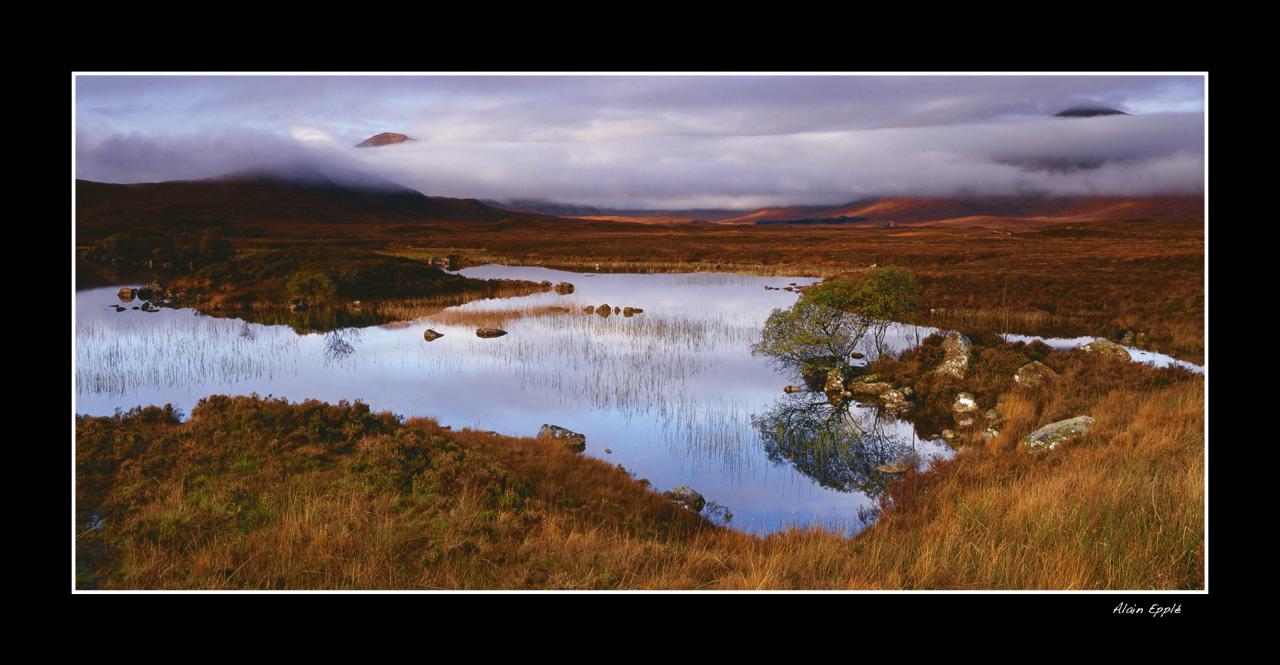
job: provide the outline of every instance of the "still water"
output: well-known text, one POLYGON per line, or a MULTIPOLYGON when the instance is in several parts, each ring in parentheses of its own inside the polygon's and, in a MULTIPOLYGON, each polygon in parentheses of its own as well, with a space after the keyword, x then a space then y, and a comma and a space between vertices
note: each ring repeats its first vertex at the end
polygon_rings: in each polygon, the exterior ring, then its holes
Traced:
MULTIPOLYGON (((771 310, 791 306, 798 294, 763 287, 813 283, 813 278, 744 276, 727 274, 581 274, 539 268, 488 265, 462 270, 469 277, 569 281, 576 292, 476 301, 450 310, 488 311, 557 305, 571 308, 571 312, 520 318, 501 323, 508 335, 487 340, 474 336, 474 324, 452 324, 427 317, 388 325, 300 335, 288 327, 203 316, 189 309, 115 312, 117 287, 87 290, 76 293, 75 412, 100 416, 142 405, 170 403, 188 413, 199 399, 211 394, 260 394, 299 400, 361 400, 377 411, 434 418, 447 425, 532 437, 545 422, 586 434, 586 454, 621 465, 659 490, 687 484, 733 514, 728 526, 757 534, 818 524, 852 534, 867 525, 891 476, 875 468, 911 454, 921 467, 953 453, 943 442, 918 439, 911 425, 857 405, 835 411, 819 395, 781 393, 796 377, 749 352, 771 310), (584 315, 583 306, 604 304, 644 308, 634 317, 584 315), (428 326, 445 336, 430 343, 421 336, 428 326)), ((895 325, 886 341, 897 350, 916 344, 930 329, 895 325)))

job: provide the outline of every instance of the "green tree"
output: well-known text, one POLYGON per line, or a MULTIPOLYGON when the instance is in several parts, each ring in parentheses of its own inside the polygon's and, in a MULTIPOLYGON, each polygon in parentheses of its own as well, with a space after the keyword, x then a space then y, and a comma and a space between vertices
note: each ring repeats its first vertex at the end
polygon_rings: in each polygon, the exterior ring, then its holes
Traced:
POLYGON ((875 338, 877 350, 883 351, 884 337, 889 325, 906 317, 915 310, 919 288, 912 274, 902 268, 888 267, 874 270, 853 278, 831 280, 805 292, 792 308, 774 310, 765 322, 760 341, 753 347, 753 353, 768 356, 788 368, 799 368, 818 360, 838 365, 845 364, 869 332, 875 338))

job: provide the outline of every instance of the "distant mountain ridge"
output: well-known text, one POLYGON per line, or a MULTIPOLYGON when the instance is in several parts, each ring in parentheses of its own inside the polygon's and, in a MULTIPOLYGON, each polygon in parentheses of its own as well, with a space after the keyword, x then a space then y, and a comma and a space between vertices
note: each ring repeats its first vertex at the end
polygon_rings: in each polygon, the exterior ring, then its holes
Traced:
POLYGON ((418 191, 367 175, 363 181, 331 177, 321 172, 285 173, 270 171, 248 171, 212 179, 133 184, 118 184, 76 180, 76 227, 89 230, 98 226, 271 225, 401 223, 435 221, 495 221, 544 217, 494 208, 476 200, 427 196, 418 191))

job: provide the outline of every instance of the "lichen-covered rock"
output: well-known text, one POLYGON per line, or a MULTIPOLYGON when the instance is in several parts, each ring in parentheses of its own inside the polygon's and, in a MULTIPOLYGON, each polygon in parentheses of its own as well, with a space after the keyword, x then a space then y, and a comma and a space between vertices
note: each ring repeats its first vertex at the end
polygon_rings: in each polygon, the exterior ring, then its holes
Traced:
POLYGON ((1033 361, 1017 369, 1013 376, 1015 383, 1021 386, 1029 388, 1035 388, 1054 383, 1059 379, 1060 375, 1051 368, 1039 361, 1033 361))
POLYGON ((1046 425, 1027 436, 1024 442, 1027 447, 1032 450, 1050 450, 1073 441, 1085 434, 1094 425, 1094 419, 1089 416, 1079 416, 1046 425))
POLYGON ((424 331, 424 339, 429 342, 439 338, 443 336, 443 334, 433 330, 434 329, 428 329, 424 331))
POLYGON ((946 336, 941 345, 944 352, 944 358, 935 371, 939 373, 959 379, 963 379, 969 367, 969 355, 971 348, 971 343, 968 338, 957 332, 951 332, 946 336))
POLYGON ((481 327, 476 330, 477 337, 484 338, 491 338, 500 337, 509 334, 505 330, 495 327, 481 327))
POLYGON ((700 512, 706 504, 705 498, 700 493, 685 485, 680 485, 663 493, 663 497, 672 503, 678 505, 694 512, 700 512))
POLYGON ((1131 357, 1128 351, 1120 345, 1105 339, 1095 339, 1095 340, 1081 347, 1085 352, 1130 361, 1131 357))
POLYGON ((579 452, 585 451, 586 446, 585 435, 575 432, 559 426, 548 424, 543 424, 537 435, 537 439, 550 439, 564 442, 572 450, 579 452))
POLYGON ((902 392, 896 389, 891 389, 881 394, 880 398, 885 408, 892 413, 904 413, 910 410, 910 404, 902 392))
POLYGON ((956 397, 952 406, 952 411, 958 414, 964 414, 974 412, 979 408, 975 398, 970 394, 966 392, 960 392, 956 397))
POLYGON ((846 384, 846 390, 853 394, 879 397, 889 390, 893 390, 893 385, 889 383, 877 380, 881 377, 874 374, 859 377, 859 378, 846 384))

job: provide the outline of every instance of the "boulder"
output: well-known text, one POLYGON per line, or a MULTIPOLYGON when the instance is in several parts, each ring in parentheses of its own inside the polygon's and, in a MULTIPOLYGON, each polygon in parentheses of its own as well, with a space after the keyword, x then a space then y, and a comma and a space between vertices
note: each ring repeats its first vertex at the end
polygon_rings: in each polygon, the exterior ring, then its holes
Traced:
POLYGON ((806 360, 801 367, 801 376, 806 386, 814 390, 823 390, 828 374, 833 368, 841 366, 840 360, 833 356, 823 356, 806 360))
POLYGON ((476 330, 477 337, 484 338, 494 338, 503 336, 509 333, 505 330, 495 327, 481 327, 476 330))
POLYGON ((1021 386, 1029 388, 1035 388, 1056 382, 1059 378, 1059 374, 1046 365, 1039 361, 1033 361, 1017 369, 1013 376, 1015 383, 1021 386))
POLYGON ((792 385, 788 385, 783 388, 784 393, 791 394, 801 392, 805 389, 800 386, 792 385))
POLYGON ((135 293, 134 289, 127 287, 119 289, 118 298, 124 302, 132 302, 135 298, 135 293))
POLYGON ((705 498, 700 493, 685 485, 680 485, 663 493, 663 497, 670 502, 694 512, 700 512, 706 504, 705 498))
POLYGON ((941 433, 942 438, 949 441, 953 440, 957 435, 953 430, 949 429, 944 429, 941 433))
POLYGON ((622 312, 624 317, 632 317, 635 313, 635 308, 628 306, 623 308, 622 312))
POLYGON ((612 308, 607 304, 602 304, 596 307, 596 313, 602 317, 606 318, 612 314, 612 308))
POLYGON ((969 355, 971 348, 971 343, 968 338, 957 332, 951 332, 946 336, 941 345, 944 352, 944 358, 935 371, 939 373, 959 379, 963 379, 969 367, 969 355))
POLYGON ((1073 418, 1052 423, 1040 428, 1026 437, 1024 443, 1030 450, 1051 450, 1058 446, 1073 442, 1086 433, 1094 425, 1094 419, 1089 416, 1078 416, 1073 418))
POLYGON ((846 386, 847 391, 853 394, 878 397, 893 389, 892 384, 886 382, 878 381, 879 375, 872 374, 860 377, 854 381, 849 382, 846 386))
POLYGON ((904 413, 910 410, 910 404, 900 390, 892 389, 881 394, 880 398, 885 408, 892 413, 904 413))
POLYGON ((541 439, 550 439, 566 443, 567 447, 577 452, 582 452, 586 449, 585 435, 575 432, 559 426, 548 424, 544 424, 540 429, 536 438, 541 439))
POLYGON ((427 329, 424 333, 424 339, 429 342, 439 338, 443 336, 443 334, 433 330, 434 329, 427 329))
POLYGON ((583 312, 587 314, 591 314, 594 313, 595 307, 590 305, 583 308, 583 312))
POLYGON ((960 392, 956 397, 952 406, 952 411, 958 415, 974 412, 979 408, 974 396, 966 392, 960 392))
POLYGON ((566 282, 559 282, 554 287, 555 293, 562 295, 571 294, 575 292, 575 287, 572 283, 566 282))
POLYGON ((1084 351, 1093 354, 1129 361, 1131 357, 1128 351, 1118 344, 1104 339, 1097 339, 1081 347, 1084 351))
POLYGON ((148 300, 152 299, 155 295, 153 289, 144 286, 137 290, 135 293, 138 298, 144 300, 148 300))

